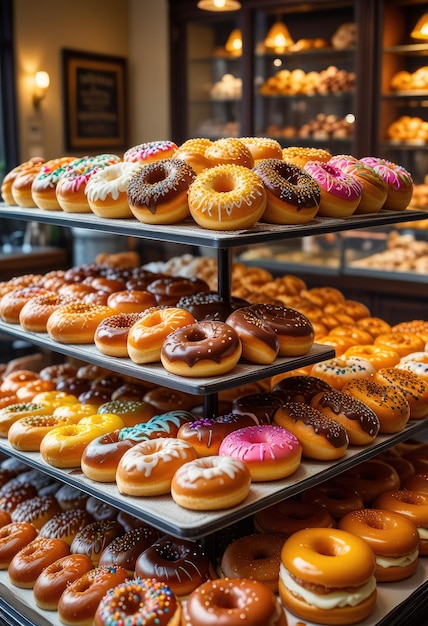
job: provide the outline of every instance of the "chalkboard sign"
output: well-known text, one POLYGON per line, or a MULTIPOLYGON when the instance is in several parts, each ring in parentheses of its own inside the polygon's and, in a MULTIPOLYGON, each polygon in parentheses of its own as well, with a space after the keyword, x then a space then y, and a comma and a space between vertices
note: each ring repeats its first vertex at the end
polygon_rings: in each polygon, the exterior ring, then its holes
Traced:
POLYGON ((65 129, 65 141, 67 150, 85 150, 92 151, 112 149, 122 149, 126 147, 126 59, 119 57, 113 57, 91 54, 66 49, 62 50, 63 70, 65 129))

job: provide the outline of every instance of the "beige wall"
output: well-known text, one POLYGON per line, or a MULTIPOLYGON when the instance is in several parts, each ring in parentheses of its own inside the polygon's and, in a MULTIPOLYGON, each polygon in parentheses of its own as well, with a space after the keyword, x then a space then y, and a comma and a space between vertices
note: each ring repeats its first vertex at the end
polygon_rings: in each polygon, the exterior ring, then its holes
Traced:
POLYGON ((18 104, 18 122, 20 161, 36 154, 51 158, 65 154, 63 126, 61 48, 128 57, 129 96, 129 145, 150 140, 168 138, 169 132, 168 88, 168 39, 167 0, 60 0, 39 0, 32 2, 25 0, 15 0, 15 40, 18 104), (40 107, 40 113, 35 113, 32 104, 33 78, 35 72, 41 69, 48 71, 51 79, 49 90, 40 107))

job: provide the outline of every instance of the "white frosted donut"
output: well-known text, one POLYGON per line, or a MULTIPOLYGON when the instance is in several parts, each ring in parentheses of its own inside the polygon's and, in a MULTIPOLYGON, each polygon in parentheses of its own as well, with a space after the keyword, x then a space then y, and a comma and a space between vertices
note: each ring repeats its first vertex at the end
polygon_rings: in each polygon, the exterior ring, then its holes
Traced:
POLYGON ((118 162, 98 171, 89 179, 85 191, 89 205, 93 213, 102 218, 125 218, 132 217, 132 213, 129 207, 127 196, 127 191, 129 182, 133 176, 141 170, 142 164, 138 162, 118 162))

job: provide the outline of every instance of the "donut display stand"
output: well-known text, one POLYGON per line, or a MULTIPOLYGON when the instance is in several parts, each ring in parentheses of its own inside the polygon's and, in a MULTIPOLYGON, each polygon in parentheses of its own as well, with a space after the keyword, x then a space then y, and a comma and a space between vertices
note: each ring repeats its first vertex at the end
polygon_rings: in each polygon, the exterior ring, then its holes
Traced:
MULTIPOLYGON (((378 436, 374 443, 363 447, 350 447, 342 458, 333 462, 304 461, 292 476, 277 481, 252 483, 249 494, 243 503, 222 511, 197 511, 180 508, 169 495, 146 498, 120 495, 115 483, 97 483, 84 476, 78 468, 63 470, 48 465, 38 452, 23 453, 12 448, 6 438, 0 440, 0 452, 23 461, 27 466, 39 470, 64 483, 79 489, 174 536, 195 539, 205 537, 288 497, 296 495, 409 438, 415 437, 425 429, 424 421, 410 421, 400 434, 378 436)), ((78 221, 81 228, 162 242, 168 242, 209 247, 217 252, 219 294, 228 301, 231 296, 231 275, 233 250, 244 245, 275 242, 312 235, 427 218, 428 214, 421 211, 382 211, 370 216, 360 215, 346 219, 316 218, 308 224, 288 226, 272 225, 258 222, 250 228, 240 231, 211 231, 203 229, 191 221, 165 226, 147 225, 133 219, 104 219, 92 214, 79 214, 78 221)), ((126 358, 108 358, 91 345, 62 344, 54 341, 47 334, 24 331, 17 325, 1 322, 0 332, 61 354, 82 359, 91 364, 107 368, 117 373, 126 374, 180 391, 204 396, 205 411, 215 414, 218 392, 328 359, 334 357, 334 349, 328 346, 314 344, 308 354, 295 358, 278 358, 270 365, 252 365, 239 362, 230 373, 214 377, 190 378, 169 374, 161 364, 139 365, 126 358)), ((417 575, 408 581, 381 586, 379 590, 380 601, 370 619, 360 622, 362 626, 401 623, 414 609, 416 594, 419 607, 427 593, 428 563, 421 561, 417 575), (394 622, 396 610, 401 621, 394 622)), ((6 616, 11 626, 59 624, 57 614, 38 609, 34 604, 31 591, 14 588, 10 583, 5 572, 0 572, 0 614, 6 616)), ((62 212, 15 208, 0 204, 1 216, 15 220, 32 221, 66 227, 76 225, 76 215, 62 212)), ((287 614, 289 626, 301 624, 294 616, 287 614)))

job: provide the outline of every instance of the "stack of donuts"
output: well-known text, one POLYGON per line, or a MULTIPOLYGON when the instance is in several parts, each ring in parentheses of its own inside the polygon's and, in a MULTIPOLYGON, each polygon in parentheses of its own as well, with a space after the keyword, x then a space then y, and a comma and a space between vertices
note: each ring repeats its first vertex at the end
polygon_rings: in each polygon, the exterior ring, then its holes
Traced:
MULTIPOLYGON (((190 139, 179 146, 168 140, 143 143, 130 148, 121 156, 109 154, 71 159, 64 157, 45 162, 41 159, 22 164, 7 174, 2 185, 2 196, 8 204, 74 213, 94 213, 101 218, 135 218, 145 224, 163 225, 193 222, 204 229, 221 231, 251 228, 259 221, 277 224, 300 224, 310 222, 317 215, 321 217, 347 217, 356 212, 368 214, 384 209, 404 210, 412 197, 413 183, 410 173, 396 163, 370 156, 360 159, 339 155, 318 159, 310 149, 295 147, 301 152, 297 161, 288 152, 284 154, 277 140, 265 137, 226 137, 212 141, 206 138, 190 139), (25 200, 21 200, 14 191, 24 177, 27 188, 25 200), (380 194, 378 177, 382 178, 385 193, 380 194)), ((347 136, 349 128, 335 117, 319 114, 316 119, 300 130, 301 136, 313 136, 318 138, 347 136)))

